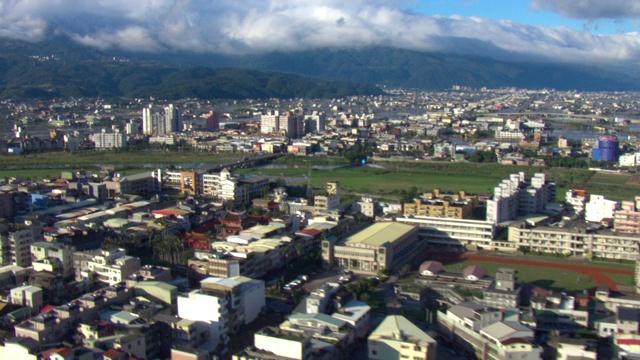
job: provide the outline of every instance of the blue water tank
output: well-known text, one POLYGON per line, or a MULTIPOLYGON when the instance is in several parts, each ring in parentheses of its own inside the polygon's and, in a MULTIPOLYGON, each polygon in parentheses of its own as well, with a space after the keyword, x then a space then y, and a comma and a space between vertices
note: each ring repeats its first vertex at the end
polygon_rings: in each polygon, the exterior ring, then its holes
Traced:
POLYGON ((593 159, 597 161, 602 161, 617 162, 619 155, 619 142, 616 136, 610 135, 605 135, 600 137, 598 141, 598 152, 594 151, 593 159), (596 158, 596 153, 598 155, 596 158))

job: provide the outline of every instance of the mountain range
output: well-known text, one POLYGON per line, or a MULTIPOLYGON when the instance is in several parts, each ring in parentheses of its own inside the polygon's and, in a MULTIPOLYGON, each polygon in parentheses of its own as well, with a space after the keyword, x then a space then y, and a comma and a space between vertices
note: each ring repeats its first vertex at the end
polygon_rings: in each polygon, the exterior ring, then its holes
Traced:
POLYGON ((360 94, 374 95, 383 93, 383 86, 436 90, 449 89, 453 85, 494 88, 505 87, 589 91, 635 91, 640 89, 640 74, 631 70, 559 63, 497 60, 487 57, 469 56, 422 52, 385 47, 371 47, 355 49, 330 48, 295 52, 277 52, 238 56, 192 53, 139 53, 100 50, 83 46, 64 36, 52 36, 46 40, 36 44, 14 40, 0 39, 0 97, 24 97, 31 98, 76 96, 93 97, 155 97, 169 99, 193 97, 206 98, 247 98, 290 97, 329 98, 360 94))

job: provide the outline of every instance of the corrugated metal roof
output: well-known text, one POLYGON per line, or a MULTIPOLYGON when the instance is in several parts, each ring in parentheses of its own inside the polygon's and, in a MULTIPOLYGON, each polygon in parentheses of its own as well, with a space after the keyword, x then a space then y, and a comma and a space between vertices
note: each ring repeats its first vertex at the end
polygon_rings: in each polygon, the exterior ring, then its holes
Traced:
POLYGON ((360 243, 376 247, 387 246, 394 241, 413 230, 415 226, 394 222, 383 222, 381 223, 377 223, 353 235, 347 239, 346 243, 360 243))

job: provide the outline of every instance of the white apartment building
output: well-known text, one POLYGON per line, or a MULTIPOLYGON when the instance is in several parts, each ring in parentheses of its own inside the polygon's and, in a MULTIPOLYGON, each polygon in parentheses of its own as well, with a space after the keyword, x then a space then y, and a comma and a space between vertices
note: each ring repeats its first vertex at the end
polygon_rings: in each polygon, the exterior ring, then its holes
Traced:
POLYGON ((275 328, 265 327, 254 334, 254 346, 257 350, 255 354, 249 353, 250 358, 259 358, 277 355, 279 359, 290 359, 303 360, 312 359, 312 349, 311 337, 294 334, 275 328))
POLYGON ((214 346, 221 344, 227 344, 230 339, 228 335, 229 327, 229 302, 225 298, 207 294, 202 292, 202 290, 193 290, 185 295, 179 295, 177 300, 178 310, 178 317, 185 319, 200 322, 207 326, 209 329, 210 340, 214 346))
POLYGON ((279 110, 275 110, 261 116, 261 133, 273 134, 274 133, 284 133, 289 138, 298 138, 302 136, 303 130, 303 126, 302 117, 296 115, 291 112, 280 112, 279 110))
POLYGON ((142 110, 143 124, 143 134, 148 135, 163 135, 181 131, 182 129, 181 113, 173 104, 163 107, 156 106, 152 104, 142 110))
POLYGON ((495 136, 496 140, 502 141, 513 142, 518 142, 522 141, 525 137, 523 133, 521 131, 501 130, 496 130, 495 132, 495 136))
POLYGON ((73 255, 75 275, 76 281, 85 281, 90 282, 96 280, 111 286, 124 281, 129 276, 141 268, 140 258, 128 256, 124 249, 114 249, 112 250, 99 250, 83 252, 75 252, 73 255))
POLYGON ((113 132, 106 132, 106 129, 102 129, 102 131, 98 133, 94 133, 90 135, 90 139, 95 143, 95 149, 101 150, 103 149, 124 148, 127 144, 127 138, 126 134, 121 132, 117 129, 113 132))
POLYGON ((494 188, 494 193, 491 199, 487 200, 487 221, 497 224, 507 221, 514 220, 518 217, 541 212, 549 202, 555 201, 556 197, 556 183, 546 181, 546 176, 542 173, 536 173, 528 182, 523 171, 517 174, 511 174, 509 179, 503 180, 499 185, 494 188))
POLYGON ((585 205, 585 220, 591 222, 599 222, 605 219, 614 219, 614 213, 618 206, 618 202, 610 200, 605 199, 605 197, 601 195, 591 195, 589 201, 585 205))
POLYGON ((201 289, 194 290, 185 295, 178 296, 178 316, 185 319, 206 323, 210 330, 210 340, 217 344, 227 344, 229 340, 228 331, 238 331, 240 326, 250 323, 257 319, 265 304, 265 292, 264 281, 252 279, 240 276, 226 278, 209 277, 201 281, 201 289))
POLYGON ((36 310, 40 310, 43 305, 43 292, 41 288, 34 286, 28 285, 12 288, 10 293, 11 299, 11 304, 30 307, 36 310))
POLYGON ((585 206, 589 199, 589 195, 586 191, 582 190, 577 190, 571 189, 566 192, 565 199, 566 206, 567 210, 580 217, 584 217, 585 206))
POLYGON ((633 167, 637 165, 637 163, 638 153, 633 153, 629 154, 621 154, 618 159, 619 165, 619 166, 624 167, 633 167))
POLYGON ((42 242, 35 242, 30 248, 34 270, 39 271, 46 271, 59 274, 66 278, 72 276, 74 272, 73 257, 74 248, 60 243, 40 241, 42 242))

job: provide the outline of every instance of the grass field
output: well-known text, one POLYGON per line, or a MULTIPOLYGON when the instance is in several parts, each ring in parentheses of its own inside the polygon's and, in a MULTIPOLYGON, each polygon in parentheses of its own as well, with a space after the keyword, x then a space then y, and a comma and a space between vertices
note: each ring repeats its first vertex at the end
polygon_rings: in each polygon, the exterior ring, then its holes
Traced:
POLYGON ((18 177, 34 179, 40 179, 60 176, 61 171, 86 170, 97 170, 104 165, 109 166, 119 173, 128 174, 150 171, 155 168, 184 164, 212 164, 228 162, 241 158, 243 154, 216 154, 192 152, 166 152, 162 151, 132 152, 88 151, 80 153, 56 152, 15 156, 5 155, 0 155, 0 178, 18 177))
POLYGON ((579 291, 591 288, 596 285, 592 279, 585 275, 573 271, 545 268, 544 266, 536 267, 511 264, 507 265, 488 262, 470 261, 466 261, 463 263, 450 264, 444 266, 446 271, 455 272, 460 272, 470 265, 479 265, 484 267, 490 276, 494 276, 498 269, 506 267, 517 270, 519 280, 548 290, 565 291, 579 291))

